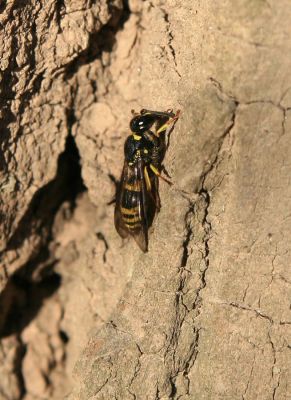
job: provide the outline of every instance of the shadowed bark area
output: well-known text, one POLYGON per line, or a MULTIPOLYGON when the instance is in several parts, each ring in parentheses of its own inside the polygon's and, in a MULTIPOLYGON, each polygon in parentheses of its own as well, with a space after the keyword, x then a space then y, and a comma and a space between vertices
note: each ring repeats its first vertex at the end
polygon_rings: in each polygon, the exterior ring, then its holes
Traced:
POLYGON ((1 5, 1 113, 1 192, 0 335, 0 399, 165 399, 282 400, 291 397, 290 235, 290 175, 291 43, 290 8, 287 1, 239 0, 234 6, 232 1, 129 1, 23 2, 14 0, 1 5), (123 164, 123 144, 129 132, 130 109, 181 110, 181 116, 170 137, 164 164, 174 184, 172 188, 160 181, 161 210, 149 232, 149 253, 142 254, 133 240, 122 241, 114 229, 112 201, 123 164))

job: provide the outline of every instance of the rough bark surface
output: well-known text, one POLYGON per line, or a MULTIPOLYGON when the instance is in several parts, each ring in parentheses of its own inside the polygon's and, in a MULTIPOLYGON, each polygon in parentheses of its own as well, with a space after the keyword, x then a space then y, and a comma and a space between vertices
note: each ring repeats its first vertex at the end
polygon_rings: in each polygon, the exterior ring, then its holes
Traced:
POLYGON ((290 238, 291 100, 291 10, 288 0, 255 0, 223 1, 139 0, 61 1, 11 0, 0 5, 1 14, 0 51, 1 156, 0 373, 0 400, 71 399, 151 399, 280 400, 291 398, 291 306, 290 238), (123 144, 127 135, 131 109, 182 109, 181 117, 170 136, 165 165, 174 183, 173 187, 160 184, 162 208, 151 230, 149 252, 143 255, 133 241, 122 241, 114 230, 112 200, 123 163, 123 144))

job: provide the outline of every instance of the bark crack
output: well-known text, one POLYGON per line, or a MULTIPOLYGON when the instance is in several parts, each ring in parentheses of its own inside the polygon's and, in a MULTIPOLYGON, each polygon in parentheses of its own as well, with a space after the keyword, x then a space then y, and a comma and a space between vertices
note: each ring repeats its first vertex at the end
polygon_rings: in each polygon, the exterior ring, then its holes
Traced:
POLYGON ((272 380, 273 380, 275 384, 273 388, 272 397, 273 400, 275 400, 276 394, 277 391, 280 385, 280 371, 278 367, 277 369, 277 361, 276 350, 275 345, 272 339, 270 331, 269 330, 268 335, 269 341, 271 346, 273 357, 273 362, 271 376, 272 374, 272 380))
POLYGON ((99 240, 103 242, 104 246, 103 258, 103 262, 106 263, 107 261, 106 255, 108 250, 109 250, 109 246, 108 242, 105 237, 103 233, 98 231, 96 235, 99 240))
POLYGON ((254 356, 251 369, 250 372, 247 383, 246 388, 242 396, 242 400, 246 400, 246 396, 249 388, 251 379, 253 374, 254 369, 255 359, 256 358, 255 355, 254 356))
POLYGON ((227 97, 229 101, 233 104, 229 123, 218 140, 218 145, 213 160, 201 176, 200 181, 200 189, 198 193, 198 199, 194 202, 189 201, 189 206, 185 216, 185 237, 182 246, 183 249, 181 259, 179 283, 176 298, 176 322, 167 352, 170 353, 173 361, 173 374, 170 379, 172 386, 172 399, 176 398, 177 389, 175 383, 176 377, 181 372, 186 382, 187 390, 187 394, 189 394, 190 381, 188 375, 196 360, 199 352, 199 346, 200 332, 202 328, 196 325, 195 320, 201 312, 202 300, 201 292, 207 286, 206 276, 210 263, 209 259, 210 251, 209 241, 211 237, 212 227, 209 215, 209 211, 211 203, 211 195, 208 188, 207 179, 210 173, 217 167, 222 147, 225 140, 231 133, 235 125, 236 119, 236 114, 239 103, 233 96, 224 93, 220 83, 212 79, 215 85, 222 96, 221 101, 227 101, 222 97, 227 97), (200 208, 201 224, 203 232, 203 242, 202 257, 204 265, 200 273, 200 280, 194 296, 191 308, 187 307, 183 299, 191 271, 186 269, 191 253, 191 249, 192 241, 194 236, 192 223, 196 213, 200 208), (182 360, 176 360, 176 353, 181 333, 182 327, 189 313, 193 313, 193 340, 189 346, 187 356, 182 360))
POLYGON ((181 75, 178 69, 176 58, 176 53, 172 43, 174 39, 174 36, 171 29, 171 24, 169 20, 169 14, 163 9, 160 10, 163 12, 163 17, 166 24, 166 31, 168 38, 168 42, 167 44, 171 54, 174 65, 174 69, 177 75, 181 78, 181 75))
POLYGON ((142 357, 143 353, 140 348, 138 344, 136 343, 137 348, 139 352, 139 354, 137 362, 135 366, 134 372, 132 377, 130 381, 127 389, 130 394, 133 398, 135 400, 137 399, 137 397, 136 395, 131 389, 132 386, 134 381, 138 375, 139 372, 141 368, 141 364, 140 359, 142 357))
POLYGON ((239 100, 232 94, 224 90, 224 89, 221 83, 211 76, 209 79, 212 84, 224 95, 228 97, 229 99, 233 100, 235 104, 235 108, 236 108, 240 105, 264 104, 268 104, 273 106, 280 110, 282 113, 282 121, 281 125, 282 127, 282 131, 281 135, 278 139, 279 141, 281 137, 285 135, 286 131, 286 127, 287 111, 291 108, 285 107, 282 104, 282 103, 286 94, 290 88, 288 87, 283 93, 279 101, 277 102, 274 101, 269 99, 256 99, 243 102, 239 100))
POLYGON ((176 313, 175 323, 169 343, 165 353, 165 358, 169 357, 172 362, 173 372, 169 379, 172 387, 172 392, 170 398, 174 399, 177 391, 175 383, 176 378, 179 372, 183 372, 184 377, 189 383, 188 376, 188 372, 195 361, 197 356, 198 350, 199 329, 193 326, 193 339, 189 346, 187 357, 183 360, 179 360, 176 353, 179 341, 181 340, 181 330, 187 316, 195 307, 195 303, 191 311, 185 304, 183 298, 184 294, 184 290, 187 285, 187 280, 191 271, 187 270, 186 268, 189 256, 189 245, 193 237, 192 223, 192 219, 194 215, 194 204, 190 202, 189 208, 185 216, 185 229, 186 231, 185 238, 182 244, 183 249, 181 259, 181 264, 179 270, 179 280, 176 295, 176 303, 175 307, 176 313))
POLYGON ((257 316, 267 320, 272 324, 274 323, 273 319, 269 316, 258 309, 254 309, 250 307, 234 302, 230 302, 232 303, 222 303, 220 304, 224 305, 240 309, 242 310, 251 312, 256 314, 257 316))

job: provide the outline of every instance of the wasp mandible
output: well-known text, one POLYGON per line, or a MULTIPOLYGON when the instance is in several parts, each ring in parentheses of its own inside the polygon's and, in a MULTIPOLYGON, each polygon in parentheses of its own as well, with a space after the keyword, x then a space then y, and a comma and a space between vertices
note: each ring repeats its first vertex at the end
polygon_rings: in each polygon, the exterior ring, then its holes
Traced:
POLYGON ((174 114, 171 109, 165 112, 153 111, 142 109, 139 114, 132 111, 133 117, 130 122, 131 135, 126 140, 124 147, 124 151, 125 159, 122 173, 116 196, 115 216, 114 217, 116 230, 123 239, 131 235, 135 240, 143 252, 148 252, 148 230, 151 225, 156 214, 160 210, 161 206, 159 194, 159 177, 169 184, 173 184, 161 174, 162 168, 162 163, 166 149, 166 137, 179 117, 180 109, 174 114))

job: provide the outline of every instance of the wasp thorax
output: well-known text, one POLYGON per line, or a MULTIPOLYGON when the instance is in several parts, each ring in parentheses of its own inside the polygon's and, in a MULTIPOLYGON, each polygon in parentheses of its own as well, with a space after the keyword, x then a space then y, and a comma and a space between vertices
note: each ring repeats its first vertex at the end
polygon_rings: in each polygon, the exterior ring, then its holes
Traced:
POLYGON ((156 117, 152 115, 148 114, 150 115, 142 115, 134 117, 130 122, 130 127, 131 131, 137 134, 142 134, 151 128, 156 119, 156 117))

